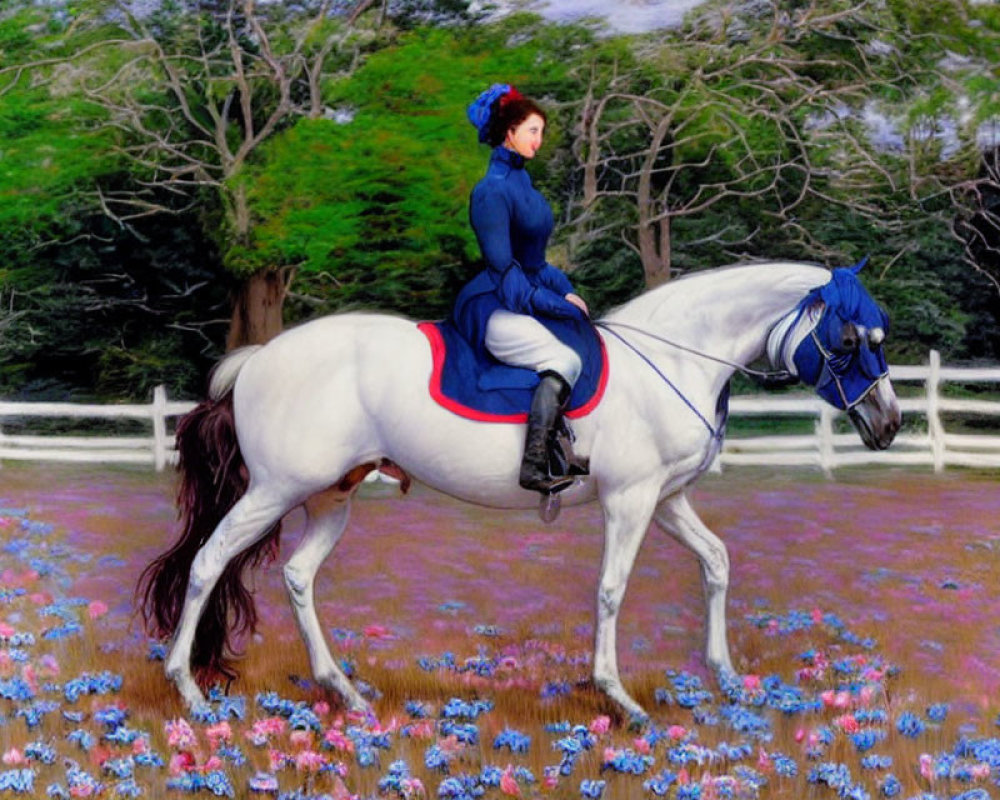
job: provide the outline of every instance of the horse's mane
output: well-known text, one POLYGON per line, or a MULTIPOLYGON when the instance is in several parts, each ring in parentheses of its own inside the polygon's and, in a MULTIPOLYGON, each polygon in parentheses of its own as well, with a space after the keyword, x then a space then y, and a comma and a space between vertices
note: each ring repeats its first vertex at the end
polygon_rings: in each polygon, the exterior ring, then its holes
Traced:
POLYGON ((794 303, 813 288, 829 281, 829 271, 820 265, 806 262, 748 262, 692 272, 646 292, 614 308, 604 315, 607 319, 624 318, 639 320, 682 318, 711 302, 730 302, 734 299, 759 298, 758 302, 766 300, 782 308, 794 303))

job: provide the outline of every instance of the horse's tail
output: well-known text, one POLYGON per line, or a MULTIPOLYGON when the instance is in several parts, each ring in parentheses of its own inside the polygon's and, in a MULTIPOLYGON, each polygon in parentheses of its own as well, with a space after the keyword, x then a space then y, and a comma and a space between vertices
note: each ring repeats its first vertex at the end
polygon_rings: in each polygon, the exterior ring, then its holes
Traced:
MULTIPOLYGON (((209 398, 179 420, 176 431, 180 478, 176 503, 183 530, 174 545, 148 565, 140 577, 136 591, 136 602, 149 634, 160 639, 173 635, 179 623, 194 558, 218 525, 247 489, 248 475, 236 435, 232 390, 240 369, 259 347, 249 347, 234 351, 215 367, 210 381, 209 398)), ((190 664, 204 683, 221 676, 229 680, 236 676, 229 659, 238 651, 233 641, 255 630, 257 615, 252 595, 243 582, 243 569, 255 567, 276 555, 281 522, 275 523, 257 542, 230 561, 211 594, 199 622, 190 664)))

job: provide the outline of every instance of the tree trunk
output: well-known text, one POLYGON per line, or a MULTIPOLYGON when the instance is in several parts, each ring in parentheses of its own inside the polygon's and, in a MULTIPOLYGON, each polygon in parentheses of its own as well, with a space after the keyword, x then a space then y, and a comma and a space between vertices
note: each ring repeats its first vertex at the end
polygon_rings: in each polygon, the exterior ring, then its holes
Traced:
POLYGON ((671 118, 668 114, 660 119, 653 134, 650 146, 646 153, 638 184, 636 196, 638 216, 638 244, 647 288, 652 288, 668 281, 670 277, 671 241, 670 216, 666 213, 657 220, 658 203, 653 195, 652 177, 658 155, 670 126, 671 118))
POLYGON ((265 343, 280 333, 283 325, 283 303, 287 290, 287 270, 261 270, 243 281, 233 294, 233 308, 226 348, 230 350, 246 345, 265 343))

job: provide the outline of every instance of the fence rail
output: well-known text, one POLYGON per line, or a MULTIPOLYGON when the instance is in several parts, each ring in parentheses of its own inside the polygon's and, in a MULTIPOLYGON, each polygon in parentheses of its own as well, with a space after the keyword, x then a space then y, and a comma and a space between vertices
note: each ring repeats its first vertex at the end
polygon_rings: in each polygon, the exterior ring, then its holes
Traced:
MULTIPOLYGON (((965 384, 984 383, 1000 384, 1000 368, 973 368, 941 366, 939 352, 931 351, 927 366, 891 366, 890 375, 897 387, 922 382, 923 394, 899 399, 905 419, 917 415, 926 419, 926 432, 901 432, 889 450, 876 452, 865 449, 856 433, 837 432, 839 413, 812 394, 736 396, 730 400, 731 419, 742 417, 784 417, 811 418, 815 426, 811 434, 729 435, 713 469, 741 465, 804 466, 818 468, 829 474, 838 467, 869 464, 922 465, 941 471, 949 466, 1000 468, 1000 435, 979 435, 946 431, 942 415, 955 413, 1000 421, 1000 401, 951 398, 941 394, 942 385, 949 382, 965 384)), ((172 423, 195 406, 193 402, 168 400, 164 386, 155 388, 152 403, 143 405, 88 405, 64 403, 29 403, 0 401, 0 464, 4 460, 28 460, 149 465, 160 471, 177 460, 172 423), (149 436, 91 436, 4 434, 5 420, 35 418, 139 420, 149 423, 149 436)))

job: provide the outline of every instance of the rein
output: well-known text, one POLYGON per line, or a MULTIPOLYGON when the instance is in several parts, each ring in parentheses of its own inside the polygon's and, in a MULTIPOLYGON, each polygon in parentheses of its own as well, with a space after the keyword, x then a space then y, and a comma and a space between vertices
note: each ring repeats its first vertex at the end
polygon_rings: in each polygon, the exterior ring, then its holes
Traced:
POLYGON ((682 344, 642 328, 625 323, 601 320, 594 322, 595 326, 605 329, 636 352, 639 352, 623 337, 610 328, 615 327, 642 334, 650 338, 701 358, 728 366, 748 377, 778 383, 798 381, 798 377, 786 369, 768 371, 756 370, 682 344))
POLYGON ((748 377, 766 382, 785 383, 798 381, 798 377, 786 369, 771 371, 756 370, 699 350, 651 332, 643 328, 625 323, 602 320, 593 322, 595 326, 607 331, 638 356, 666 383, 707 429, 713 439, 721 441, 724 435, 724 427, 716 429, 675 384, 639 349, 613 328, 618 328, 640 334, 659 342, 704 359, 728 366, 748 377))

